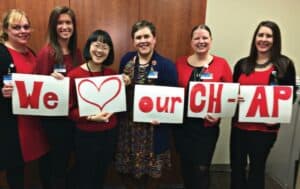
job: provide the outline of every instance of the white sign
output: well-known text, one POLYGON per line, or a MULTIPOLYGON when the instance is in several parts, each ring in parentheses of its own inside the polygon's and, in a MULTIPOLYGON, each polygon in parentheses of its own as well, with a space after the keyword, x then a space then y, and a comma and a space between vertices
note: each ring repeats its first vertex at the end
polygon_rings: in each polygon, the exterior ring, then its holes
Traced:
POLYGON ((196 117, 203 118, 207 116, 208 114, 214 117, 231 117, 234 115, 237 104, 239 85, 238 83, 233 83, 211 82, 190 82, 188 104, 188 108, 187 117, 196 117))
POLYGON ((68 116, 69 92, 69 78, 67 77, 61 80, 58 80, 51 76, 13 73, 12 77, 14 88, 12 95, 13 114, 32 115, 55 116, 68 116))
POLYGON ((182 123, 183 121, 184 94, 184 89, 177 87, 156 86, 150 85, 135 85, 134 98, 134 118, 133 118, 135 122, 148 122, 157 121, 161 123, 182 123))
POLYGON ((249 122, 270 123, 289 123, 291 119, 292 111, 293 90, 293 86, 240 86, 240 96, 244 98, 245 101, 239 104, 239 122, 249 122))
POLYGON ((79 111, 80 116, 84 116, 93 115, 103 111, 110 112, 110 113, 126 111, 126 101, 125 86, 121 75, 113 75, 109 76, 105 76, 82 78, 77 78, 75 79, 79 111))

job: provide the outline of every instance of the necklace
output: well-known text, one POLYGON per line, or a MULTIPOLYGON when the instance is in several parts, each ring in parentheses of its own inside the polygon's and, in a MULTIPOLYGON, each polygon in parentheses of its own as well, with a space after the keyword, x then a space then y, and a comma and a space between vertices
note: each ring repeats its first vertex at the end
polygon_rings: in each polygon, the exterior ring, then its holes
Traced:
MULTIPOLYGON (((89 63, 88 61, 86 64, 86 65, 90 75, 91 76, 93 77, 94 75, 90 68, 89 63)), ((98 72, 102 73, 102 70, 100 66, 100 71, 98 72)))
POLYGON ((86 63, 88 71, 89 71, 90 76, 94 76, 93 75, 89 66, 89 63, 86 63))
POLYGON ((268 61, 262 64, 258 64, 256 61, 255 68, 265 68, 272 63, 270 62, 272 61, 268 61))

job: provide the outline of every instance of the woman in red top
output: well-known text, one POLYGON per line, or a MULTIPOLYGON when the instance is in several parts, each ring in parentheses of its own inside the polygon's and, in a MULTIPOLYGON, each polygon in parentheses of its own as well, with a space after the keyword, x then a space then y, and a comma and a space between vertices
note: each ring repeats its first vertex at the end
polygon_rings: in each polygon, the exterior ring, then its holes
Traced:
MULTIPOLYGON (((231 189, 263 189, 264 187, 265 164, 270 151, 276 140, 280 124, 251 123, 243 122, 238 122, 236 115, 232 122, 231 140, 230 144, 231 178, 231 189), (249 159, 249 171, 247 177, 246 169, 249 159)), ((295 70, 293 62, 287 57, 281 54, 281 36, 279 27, 276 23, 269 21, 264 21, 259 24, 254 33, 251 48, 250 55, 238 61, 234 68, 234 72, 233 76, 234 82, 238 82, 242 85, 272 85, 276 84, 283 85, 290 85, 295 86, 295 70)), ((242 101, 243 97, 240 97, 240 101, 242 101)), ((296 90, 294 86, 294 93, 296 90)))
MULTIPOLYGON (((75 14, 73 10, 65 6, 58 6, 53 9, 49 17, 48 30, 48 43, 39 51, 37 58, 38 64, 37 68, 39 74, 50 75, 54 76, 56 78, 61 79, 76 65, 82 63, 81 53, 77 47, 77 32, 75 14)), ((67 168, 71 151, 73 147, 73 137, 74 123, 65 116, 58 116, 56 117, 42 117, 42 126, 47 135, 50 146, 50 152, 40 161, 40 169, 42 177, 42 184, 44 189, 58 189, 56 188, 64 189, 66 180, 67 168)))
POLYGON ((110 35, 106 32, 102 30, 95 30, 89 37, 84 48, 84 57, 86 61, 85 63, 69 72, 68 75, 71 79, 70 96, 71 94, 70 117, 71 119, 76 122, 75 141, 75 150, 77 178, 77 185, 78 189, 90 189, 103 188, 104 180, 109 165, 112 160, 116 142, 117 134, 116 123, 117 125, 117 118, 114 114, 102 111, 97 114, 84 117, 80 117, 79 114, 78 102, 76 96, 75 78, 90 77, 112 75, 116 73, 112 69, 105 67, 112 64, 114 59, 114 51, 112 41, 110 35))
MULTIPOLYGON (((184 122, 180 127, 175 129, 175 140, 177 151, 179 152, 181 163, 181 172, 183 177, 185 188, 190 189, 207 189, 209 186, 209 169, 219 134, 219 125, 220 119, 207 115, 205 119, 185 117, 184 122)), ((209 51, 211 46, 212 40, 211 32, 208 26, 204 25, 200 25, 193 28, 191 34, 191 46, 195 52, 191 55, 182 57, 177 60, 176 64, 178 75, 179 86, 186 88, 186 94, 188 94, 189 82, 191 81, 214 82, 232 82, 232 72, 226 60, 220 57, 210 54, 209 51)), ((187 109, 187 102, 185 105, 185 109, 187 109)))
POLYGON ((6 170, 7 181, 11 189, 24 189, 24 162, 28 162, 39 158, 48 152, 49 148, 46 138, 41 127, 39 117, 20 115, 13 115, 12 111, 11 98, 13 87, 11 79, 11 73, 14 72, 19 73, 32 74, 36 72, 36 67, 37 63, 36 58, 32 51, 27 47, 28 41, 32 33, 30 22, 24 11, 12 9, 5 16, 2 23, 2 30, 0 36, 1 41, 0 48, 0 67, 1 79, 0 86, 2 94, 0 97, 0 113, 1 117, 0 136, 0 170, 6 170))

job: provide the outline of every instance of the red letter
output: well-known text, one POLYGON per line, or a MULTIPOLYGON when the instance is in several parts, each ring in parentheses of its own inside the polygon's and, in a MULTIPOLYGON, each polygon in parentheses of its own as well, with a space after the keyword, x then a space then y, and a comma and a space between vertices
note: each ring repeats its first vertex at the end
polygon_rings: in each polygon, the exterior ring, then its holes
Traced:
POLYGON ((27 93, 25 86, 24 81, 15 81, 17 90, 18 90, 20 105, 21 108, 27 108, 30 104, 31 108, 39 109, 39 99, 41 90, 43 83, 44 82, 34 82, 33 84, 33 88, 32 95, 27 93))
POLYGON ((218 86, 213 84, 210 84, 210 92, 209 101, 208 112, 213 113, 220 113, 221 111, 221 98, 222 94, 223 84, 219 84, 218 86), (215 98, 214 86, 218 87, 217 95, 215 98), (214 108, 215 106, 215 110, 214 108))
POLYGON ((156 101, 157 111, 160 112, 164 112, 162 111, 167 112, 168 112, 168 109, 169 97, 167 97, 165 98, 165 102, 163 106, 161 106, 161 97, 157 97, 156 101))
POLYGON ((273 91, 274 89, 274 93, 273 96, 274 94, 273 108, 272 117, 278 117, 278 101, 281 100, 289 100, 287 99, 291 98, 292 94, 292 89, 288 87, 278 86, 274 86, 273 91))
POLYGON ((51 92, 49 92, 45 94, 43 99, 45 107, 49 109, 53 109, 57 107, 58 103, 57 104, 58 98, 58 97, 55 93, 51 92), (51 101, 55 101, 52 104, 51 103, 50 105, 51 101))
POLYGON ((267 103, 265 89, 264 87, 257 87, 257 88, 255 92, 254 96, 249 109, 246 115, 246 117, 253 117, 258 110, 258 108, 260 112, 260 116, 265 117, 269 117, 269 114, 267 108, 267 103))
POLYGON ((175 109, 174 111, 175 107, 175 103, 177 102, 182 103, 182 99, 179 97, 172 97, 172 103, 170 113, 174 113, 175 109))
POLYGON ((206 95, 206 93, 204 85, 200 84, 196 84, 192 89, 190 95, 190 107, 191 111, 197 113, 202 111, 205 105, 205 100, 201 100, 200 104, 198 106, 196 103, 196 98, 198 91, 202 97, 206 95))
POLYGON ((152 111, 153 107, 153 102, 151 98, 146 96, 144 97, 142 97, 139 103, 139 107, 142 112, 147 113, 151 111, 152 111))

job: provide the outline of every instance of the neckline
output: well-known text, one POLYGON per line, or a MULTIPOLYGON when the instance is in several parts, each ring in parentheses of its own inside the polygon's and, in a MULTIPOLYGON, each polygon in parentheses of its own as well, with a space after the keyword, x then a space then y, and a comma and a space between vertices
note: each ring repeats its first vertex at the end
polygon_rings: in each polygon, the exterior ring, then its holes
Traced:
POLYGON ((269 61, 264 62, 266 63, 260 64, 259 65, 256 61, 255 68, 265 68, 271 64, 273 62, 269 61))
POLYGON ((88 63, 87 61, 86 66, 91 77, 92 75, 92 77, 95 76, 94 73, 102 73, 103 71, 103 67, 101 70, 94 72, 91 71, 89 64, 89 61, 88 63))
POLYGON ((193 68, 199 68, 206 67, 207 68, 211 63, 212 65, 212 61, 213 62, 215 57, 213 56, 215 55, 211 55, 212 58, 211 59, 208 63, 205 64, 200 66, 196 66, 192 65, 189 61, 189 56, 186 57, 186 61, 189 66, 193 68))

